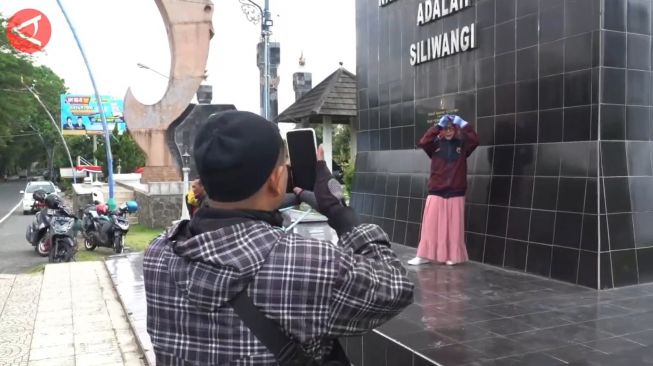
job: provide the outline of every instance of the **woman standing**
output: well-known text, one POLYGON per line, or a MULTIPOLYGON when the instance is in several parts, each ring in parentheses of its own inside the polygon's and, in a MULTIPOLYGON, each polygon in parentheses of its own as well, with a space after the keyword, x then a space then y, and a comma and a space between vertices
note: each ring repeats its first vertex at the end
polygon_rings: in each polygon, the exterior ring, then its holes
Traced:
POLYGON ((472 127, 460 117, 455 115, 444 115, 436 126, 431 127, 419 141, 419 145, 431 159, 431 171, 428 185, 429 193, 425 206, 421 230, 421 237, 416 257, 410 260, 407 264, 418 265, 433 262, 445 263, 449 265, 465 262, 468 258, 465 244, 464 231, 464 211, 467 175, 467 167, 466 160, 479 144, 478 136, 472 127))

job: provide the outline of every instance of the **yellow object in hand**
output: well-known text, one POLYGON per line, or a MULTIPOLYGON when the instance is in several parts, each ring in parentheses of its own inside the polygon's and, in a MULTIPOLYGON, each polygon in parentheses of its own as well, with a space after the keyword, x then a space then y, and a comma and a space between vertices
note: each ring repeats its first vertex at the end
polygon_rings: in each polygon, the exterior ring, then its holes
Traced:
POLYGON ((187 196, 187 200, 188 204, 194 207, 197 207, 199 204, 199 202, 195 196, 193 191, 192 190, 188 192, 187 196))

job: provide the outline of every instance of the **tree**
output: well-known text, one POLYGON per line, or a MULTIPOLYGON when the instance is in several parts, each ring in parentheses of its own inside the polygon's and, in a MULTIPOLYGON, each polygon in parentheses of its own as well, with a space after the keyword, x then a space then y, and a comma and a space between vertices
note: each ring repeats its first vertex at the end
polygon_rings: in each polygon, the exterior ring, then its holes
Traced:
POLYGON ((349 125, 337 125, 334 132, 333 141, 333 160, 334 160, 343 167, 349 163, 351 155, 351 129, 349 125))
MULTIPOLYGON (((332 154, 333 160, 337 162, 340 165, 345 165, 350 161, 351 141, 351 129, 349 125, 334 125, 333 129, 332 148, 332 154)), ((311 126, 315 131, 318 146, 323 143, 323 125, 319 124, 311 126)))
MULTIPOLYGON (((123 173, 129 173, 134 172, 136 168, 144 166, 146 161, 145 155, 127 129, 122 135, 118 135, 117 124, 113 132, 111 144, 114 168, 114 172, 117 168, 119 162, 123 173)), ((107 176, 108 174, 106 154, 106 150, 104 146, 104 139, 98 142, 98 149, 95 154, 95 157, 103 167, 103 173, 107 176)))
POLYGON ((29 169, 33 163, 41 163, 48 162, 47 166, 52 166, 55 159, 55 146, 61 144, 58 133, 45 112, 35 99, 33 95, 25 89, 25 85, 32 87, 39 95, 49 111, 55 116, 59 116, 59 95, 66 92, 65 82, 48 67, 36 65, 31 56, 19 53, 7 43, 5 18, 0 14, 0 175, 4 172, 14 173, 22 169, 29 169))

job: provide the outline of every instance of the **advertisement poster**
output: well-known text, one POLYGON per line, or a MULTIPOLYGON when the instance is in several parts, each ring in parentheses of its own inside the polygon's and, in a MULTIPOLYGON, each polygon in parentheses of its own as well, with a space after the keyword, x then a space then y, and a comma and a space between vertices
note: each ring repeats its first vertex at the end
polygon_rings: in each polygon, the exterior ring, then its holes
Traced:
MULTIPOLYGON (((98 135, 103 134, 103 127, 97 100, 93 95, 79 95, 65 94, 61 96, 61 127, 64 135, 98 135)), ((102 96, 101 102, 108 126, 109 131, 113 132, 117 124, 118 134, 123 134, 126 129, 126 124, 123 117, 124 104, 122 99, 119 99, 108 96, 102 96)))

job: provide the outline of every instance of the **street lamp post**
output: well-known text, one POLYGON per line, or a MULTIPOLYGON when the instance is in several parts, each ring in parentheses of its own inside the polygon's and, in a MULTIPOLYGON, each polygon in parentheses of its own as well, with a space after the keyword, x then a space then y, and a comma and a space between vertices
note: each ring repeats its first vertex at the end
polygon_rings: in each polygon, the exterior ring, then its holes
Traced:
POLYGON ((270 120, 270 54, 269 40, 272 33, 271 29, 273 22, 269 8, 269 0, 264 0, 264 7, 262 8, 252 0, 239 0, 242 9, 249 21, 256 24, 261 23, 261 35, 264 45, 264 65, 263 78, 264 85, 262 109, 261 114, 264 118, 270 120))
POLYGON ((188 211, 188 208, 186 204, 186 195, 189 190, 189 182, 190 164, 190 160, 191 156, 186 149, 182 157, 182 163, 183 181, 182 204, 182 211, 181 220, 186 220, 190 219, 190 215, 188 211))

